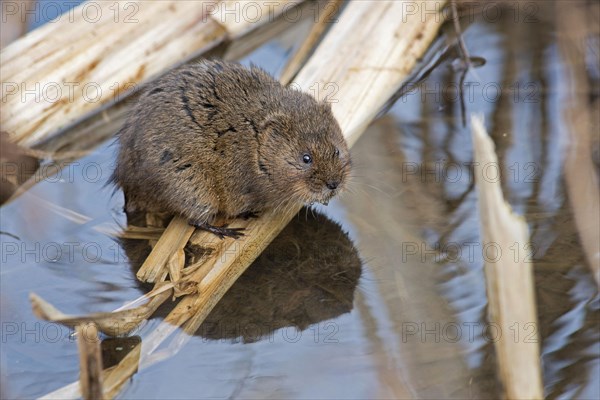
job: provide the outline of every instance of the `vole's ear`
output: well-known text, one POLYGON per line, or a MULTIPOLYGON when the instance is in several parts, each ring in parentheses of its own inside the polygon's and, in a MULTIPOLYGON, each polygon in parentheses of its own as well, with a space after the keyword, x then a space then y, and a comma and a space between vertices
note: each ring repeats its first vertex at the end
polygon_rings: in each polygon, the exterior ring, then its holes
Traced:
POLYGON ((273 135, 280 136, 286 132, 289 119, 287 115, 281 112, 274 112, 267 115, 266 117, 261 123, 259 127, 259 138, 263 138, 268 137, 273 135))

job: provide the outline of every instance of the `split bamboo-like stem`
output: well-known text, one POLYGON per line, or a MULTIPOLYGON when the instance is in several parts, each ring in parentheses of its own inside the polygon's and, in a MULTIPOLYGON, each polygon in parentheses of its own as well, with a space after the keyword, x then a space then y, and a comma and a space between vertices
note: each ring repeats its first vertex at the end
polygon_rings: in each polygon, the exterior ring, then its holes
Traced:
POLYGON ((514 214, 503 198, 500 182, 485 178, 484 166, 498 164, 493 144, 484 127, 482 118, 471 116, 475 169, 475 180, 477 188, 483 248, 492 249, 490 253, 486 252, 485 271, 490 321, 497 326, 498 332, 495 344, 499 366, 500 376, 508 399, 543 399, 543 390, 538 336, 525 335, 526 332, 539 332, 537 320, 532 264, 520 257, 529 246, 529 234, 525 219, 514 214), (516 246, 523 251, 516 251, 517 257, 510 253, 516 246))
MULTIPOLYGON (((41 319, 58 323, 66 326, 73 327, 90 322, 94 322, 99 330, 104 333, 113 336, 119 336, 128 333, 153 314, 161 304, 165 302, 171 295, 171 286, 168 284, 162 284, 153 291, 153 296, 145 304, 127 308, 128 309, 121 308, 112 312, 99 312, 84 316, 77 316, 64 314, 39 296, 34 293, 30 293, 30 300, 34 314, 41 319)), ((135 302, 136 304, 140 301, 146 300, 150 297, 148 296, 135 302)))
POLYGON ((55 22, 44 25, 12 43, 1 51, 2 109, 0 124, 11 136, 11 140, 24 145, 31 146, 49 137, 63 127, 103 105, 111 104, 125 97, 136 87, 153 77, 225 41, 234 40, 267 23, 302 0, 264 1, 253 2, 257 15, 245 15, 240 1, 157 1, 124 1, 83 3, 55 22))
POLYGON ((195 228, 188 224, 186 220, 175 216, 158 241, 150 255, 145 261, 137 273, 138 279, 145 282, 157 282, 162 275, 168 262, 178 251, 183 249, 193 233, 195 228))
POLYGON ((342 4, 342 0, 328 0, 325 4, 323 9, 319 15, 318 19, 314 24, 306 39, 287 63, 280 77, 281 83, 287 85, 298 72, 324 33, 328 25, 335 21, 335 16, 342 4))

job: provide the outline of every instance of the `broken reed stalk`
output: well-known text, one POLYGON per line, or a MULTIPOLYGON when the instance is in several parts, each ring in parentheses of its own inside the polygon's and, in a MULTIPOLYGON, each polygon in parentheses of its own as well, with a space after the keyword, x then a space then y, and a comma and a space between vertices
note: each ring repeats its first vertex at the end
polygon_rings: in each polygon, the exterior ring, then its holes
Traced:
POLYGON ((342 4, 342 0, 328 0, 324 5, 322 10, 320 11, 318 20, 313 25, 307 37, 296 52, 288 61, 280 77, 281 83, 285 85, 289 84, 305 62, 309 55, 313 50, 325 31, 328 25, 333 23, 336 21, 335 17, 339 10, 342 4))
POLYGON ((102 359, 100 343, 98 336, 98 331, 94 323, 86 323, 77 326, 75 330, 77 336, 77 340, 80 358, 80 389, 83 399, 88 400, 95 400, 103 398, 102 379, 103 370, 102 369, 102 359))
MULTIPOLYGON (((443 21, 441 10, 446 1, 428 2, 427 11, 406 14, 407 7, 414 7, 414 2, 392 0, 373 2, 350 2, 340 16, 338 22, 329 32, 294 81, 302 90, 310 92, 313 87, 313 95, 320 100, 327 97, 350 146, 354 143, 389 98, 394 94, 434 39, 443 21), (440 10, 439 15, 429 12, 434 6, 440 10)), ((204 262, 212 268, 197 285, 197 290, 183 297, 176 307, 154 331, 113 369, 105 380, 105 391, 115 392, 138 368, 136 361, 140 357, 140 368, 150 364, 154 351, 181 325, 184 331, 173 342, 177 350, 194 333, 214 306, 237 279, 260 253, 276 236, 299 210, 299 206, 279 213, 266 212, 257 219, 245 221, 235 220, 236 227, 245 227, 245 236, 237 240, 229 238, 215 241, 214 236, 202 231, 196 238, 202 243, 214 245, 212 252, 204 262)), ((177 246, 170 248, 156 246, 149 257, 168 261, 179 248, 182 240, 174 240, 177 246)), ((69 385, 45 396, 49 398, 77 397, 77 385, 69 385)), ((165 243, 175 237, 185 237, 181 233, 185 227, 176 218, 171 222, 180 228, 168 230, 171 237, 161 238, 165 243)), ((153 276, 165 276, 168 268, 165 263, 153 276)))
MULTIPOLYGON (((195 229, 184 219, 176 217, 170 223, 154 247, 151 253, 137 272, 137 277, 140 281, 154 283, 165 279, 165 272, 164 267, 168 262, 179 250, 183 251, 183 249, 189 240, 195 229)), ((171 281, 176 281, 171 275, 171 281)))
POLYGON ((490 322, 497 324, 498 334, 495 344, 501 379, 508 399, 543 399, 542 373, 541 375, 538 329, 533 277, 532 264, 520 256, 526 253, 529 245, 529 234, 525 219, 514 214, 503 198, 500 181, 485 179, 484 166, 498 164, 493 144, 484 127, 482 118, 471 116, 472 139, 474 148, 475 178, 477 189, 483 249, 492 249, 485 258, 485 271, 488 299, 488 307, 490 322), (511 252, 516 246, 519 251, 511 252))
POLYGON ((600 225, 600 194, 598 190, 599 180, 592 156, 593 145, 592 141, 594 125, 593 116, 598 114, 597 101, 592 104, 585 94, 590 93, 590 84, 586 64, 586 51, 589 51, 585 45, 589 37, 593 36, 592 27, 581 23, 587 20, 586 11, 588 4, 566 4, 557 3, 558 12, 562 17, 558 19, 559 33, 558 38, 559 46, 564 58, 564 65, 569 83, 566 87, 568 92, 568 97, 565 102, 564 113, 568 145, 564 167, 565 181, 569 200, 571 204, 578 233, 587 261, 598 286, 600 286, 600 225))
POLYGON ((161 304, 171 296, 172 291, 170 284, 162 284, 153 290, 153 295, 148 302, 135 308, 119 309, 112 312, 102 312, 94 313, 84 316, 76 316, 64 314, 39 296, 34 293, 29 294, 33 312, 37 317, 44 320, 59 323, 72 328, 85 323, 94 322, 102 333, 112 336, 119 336, 128 333, 153 314, 161 304))
POLYGON ((11 136, 11 140, 23 145, 32 146, 51 136, 55 132, 100 107, 120 100, 129 94, 132 89, 176 65, 229 40, 234 40, 270 21, 302 0, 262 1, 252 2, 258 17, 252 19, 240 14, 240 1, 172 1, 121 1, 84 3, 59 18, 56 22, 46 24, 10 44, 0 52, 1 59, 0 72, 2 79, 2 110, 0 124, 11 136))

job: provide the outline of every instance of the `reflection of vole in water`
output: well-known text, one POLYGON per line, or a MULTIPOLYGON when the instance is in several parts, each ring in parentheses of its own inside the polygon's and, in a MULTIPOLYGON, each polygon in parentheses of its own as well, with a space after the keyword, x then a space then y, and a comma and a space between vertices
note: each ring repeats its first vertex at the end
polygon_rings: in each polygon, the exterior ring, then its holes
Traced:
POLYGON ((350 166, 350 157, 346 143, 328 104, 318 102, 308 94, 284 87, 264 71, 256 67, 248 69, 236 63, 217 61, 204 61, 171 72, 151 85, 142 96, 120 133, 120 150, 113 179, 125 191, 127 211, 143 210, 176 214, 185 218, 193 225, 221 236, 240 236, 240 230, 212 226, 215 216, 235 217, 294 204, 318 202, 327 203, 345 184, 350 166))
MULTIPOLYGON (((253 342, 280 328, 291 327, 303 330, 315 323, 334 318, 351 310, 353 306, 354 292, 361 274, 361 260, 352 242, 339 226, 321 214, 303 209, 239 278, 207 317, 197 334, 210 339, 241 339, 246 342, 253 342)), ((138 269, 150 250, 147 242, 136 240, 123 241, 125 249, 134 269, 138 269)), ((173 302, 160 308, 156 315, 166 315, 173 302)))

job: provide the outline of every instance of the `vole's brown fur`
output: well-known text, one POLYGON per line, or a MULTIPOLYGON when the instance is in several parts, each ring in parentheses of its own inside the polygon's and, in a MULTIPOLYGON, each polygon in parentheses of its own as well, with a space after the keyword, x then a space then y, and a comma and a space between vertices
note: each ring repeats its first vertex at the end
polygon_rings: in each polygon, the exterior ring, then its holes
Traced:
POLYGON ((256 67, 248 69, 236 63, 217 61, 204 61, 197 64, 186 66, 164 76, 145 90, 120 133, 120 150, 113 179, 125 192, 127 210, 167 211, 187 218, 191 224, 221 235, 239 236, 239 231, 211 226, 218 213, 228 217, 252 214, 266 209, 284 207, 294 203, 326 202, 345 185, 350 166, 350 157, 346 143, 328 104, 318 102, 308 94, 284 87, 264 71, 256 67), (307 154, 312 161, 306 164, 307 154))

